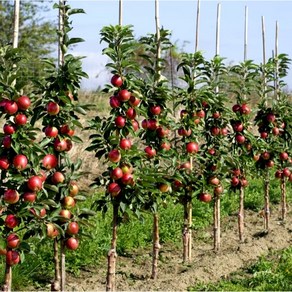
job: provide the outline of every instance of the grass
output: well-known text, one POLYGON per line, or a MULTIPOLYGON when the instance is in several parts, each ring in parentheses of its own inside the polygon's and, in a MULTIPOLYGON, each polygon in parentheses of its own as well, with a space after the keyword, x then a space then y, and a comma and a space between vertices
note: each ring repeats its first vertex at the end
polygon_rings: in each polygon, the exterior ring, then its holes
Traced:
POLYGON ((291 247, 279 252, 271 252, 267 257, 262 257, 255 263, 242 270, 231 275, 228 280, 223 280, 215 284, 199 284, 195 287, 189 288, 189 291, 291 291, 292 287, 292 247, 291 247))

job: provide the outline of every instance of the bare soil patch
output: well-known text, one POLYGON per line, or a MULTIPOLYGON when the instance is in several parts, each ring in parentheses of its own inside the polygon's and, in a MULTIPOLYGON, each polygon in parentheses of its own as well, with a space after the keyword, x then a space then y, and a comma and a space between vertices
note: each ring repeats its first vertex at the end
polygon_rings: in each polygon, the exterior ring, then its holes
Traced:
MULTIPOLYGON (((277 212, 272 213, 270 224, 270 230, 267 234, 263 232, 263 225, 262 218, 256 213, 249 211, 246 212, 245 235, 245 243, 239 243, 237 236, 237 219, 236 215, 224 219, 222 223, 222 247, 220 252, 216 253, 213 251, 212 232, 212 228, 198 232, 194 232, 193 253, 193 259, 191 263, 187 264, 182 264, 182 253, 180 249, 169 244, 163 245, 160 252, 159 277, 156 281, 150 279, 151 269, 151 246, 146 250, 138 250, 132 251, 128 256, 118 256, 117 260, 116 279, 116 291, 185 291, 190 287, 199 282, 214 282, 227 277, 232 273, 249 264, 272 250, 280 250, 289 246, 292 244, 292 217, 290 212, 284 225, 279 219, 277 212)), ((83 270, 78 278, 68 275, 68 284, 67 289, 71 291, 105 291, 107 260, 106 257, 97 269, 93 269, 83 270)))

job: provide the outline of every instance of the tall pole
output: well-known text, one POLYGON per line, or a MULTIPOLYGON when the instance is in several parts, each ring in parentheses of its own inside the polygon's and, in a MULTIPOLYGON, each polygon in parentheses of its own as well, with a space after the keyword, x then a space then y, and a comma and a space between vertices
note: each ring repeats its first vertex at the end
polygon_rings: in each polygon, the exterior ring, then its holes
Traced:
POLYGON ((123 16, 123 0, 119 0, 119 25, 122 26, 123 16))
POLYGON ((63 41, 64 27, 64 19, 65 9, 66 1, 64 0, 60 0, 59 2, 59 6, 64 8, 60 9, 59 10, 59 29, 60 35, 59 39, 58 56, 58 62, 61 67, 64 63, 64 54, 62 50, 63 41))
POLYGON ((216 30, 216 50, 215 48, 216 55, 219 55, 220 53, 220 26, 221 10, 221 3, 218 3, 217 8, 217 13, 216 30))
POLYGON ((275 91, 274 95, 276 100, 280 99, 279 98, 279 71, 278 54, 278 39, 279 25, 277 20, 276 22, 275 39, 275 52, 274 57, 276 62, 275 67, 275 91))
POLYGON ((266 46, 265 29, 265 20, 263 15, 262 17, 262 44, 263 52, 262 50, 263 56, 263 77, 264 89, 263 87, 264 93, 264 98, 266 95, 266 76, 265 72, 266 58, 266 46))
POLYGON ((13 48, 17 48, 18 47, 19 31, 19 25, 20 7, 20 0, 15 0, 14 3, 14 20, 13 37, 13 48))
POLYGON ((244 61, 248 60, 247 59, 247 53, 248 37, 248 8, 249 7, 245 6, 245 18, 244 35, 244 61))
POLYGON ((196 24, 196 28, 195 43, 195 52, 199 51, 198 50, 199 38, 199 28, 200 12, 200 0, 198 0, 197 3, 197 9, 196 24))

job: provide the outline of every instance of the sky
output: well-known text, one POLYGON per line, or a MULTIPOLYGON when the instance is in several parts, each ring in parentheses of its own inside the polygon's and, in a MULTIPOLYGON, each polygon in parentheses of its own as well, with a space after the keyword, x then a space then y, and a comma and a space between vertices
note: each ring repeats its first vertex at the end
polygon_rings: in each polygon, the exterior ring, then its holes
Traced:
MULTIPOLYGON (((266 51, 267 58, 272 56, 275 45, 276 23, 278 21, 279 32, 278 37, 278 52, 288 54, 292 59, 292 1, 239 1, 235 0, 231 1, 221 0, 220 34, 219 51, 221 56, 226 58, 226 64, 242 62, 244 55, 244 40, 245 6, 248 10, 247 59, 253 60, 258 63, 262 63, 262 17, 265 17, 266 51)), ((105 68, 108 59, 102 55, 102 50, 107 44, 101 43, 99 33, 103 26, 118 24, 119 0, 85 0, 81 1, 71 0, 66 2, 73 8, 83 8, 87 14, 72 15, 73 26, 72 37, 82 37, 85 41, 74 48, 73 54, 86 57, 83 61, 83 68, 90 78, 82 81, 82 89, 94 90, 110 81, 110 75, 105 68)), ((160 23, 163 28, 172 31, 172 40, 180 48, 187 52, 194 52, 195 43, 197 0, 159 0, 160 23)), ((123 25, 132 24, 136 38, 151 33, 155 33, 155 0, 123 0, 123 25)), ((198 49, 203 52, 208 60, 215 55, 216 21, 218 2, 211 0, 201 0, 200 9, 199 34, 198 49)), ((292 88, 292 69, 286 81, 290 91, 292 88)), ((57 9, 47 14, 50 19, 57 17, 57 9)))

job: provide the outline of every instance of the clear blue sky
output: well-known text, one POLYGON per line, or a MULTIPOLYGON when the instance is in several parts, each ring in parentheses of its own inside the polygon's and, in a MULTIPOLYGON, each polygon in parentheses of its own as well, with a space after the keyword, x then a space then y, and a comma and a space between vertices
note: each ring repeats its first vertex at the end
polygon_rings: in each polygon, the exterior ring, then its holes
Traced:
MULTIPOLYGON (((266 32, 266 47, 267 57, 272 56, 275 44, 275 33, 276 21, 279 21, 279 53, 287 53, 292 59, 292 1, 221 1, 220 55, 227 58, 226 63, 243 61, 244 19, 245 6, 248 6, 248 58, 258 62, 262 62, 262 41, 261 16, 265 16, 266 32)), ((101 55, 101 51, 105 44, 100 44, 99 32, 103 26, 118 23, 118 0, 109 0, 105 1, 95 0, 72 1, 68 0, 68 4, 75 8, 83 8, 87 14, 72 17, 74 28, 72 32, 72 36, 84 37, 85 41, 74 49, 74 54, 88 56, 84 61, 84 69, 90 76, 89 80, 83 81, 82 86, 87 89, 94 89, 110 80, 104 68, 107 59, 101 55)), ((172 31, 172 42, 178 42, 179 47, 184 46, 184 50, 188 52, 194 51, 197 0, 188 1, 160 0, 160 22, 163 27, 172 31)), ((123 24, 133 24, 136 37, 155 32, 154 9, 154 0, 124 0, 124 11, 123 24)), ((199 43, 199 50, 203 51, 208 59, 215 55, 215 40, 217 1, 201 0, 199 43)), ((292 89, 292 70, 287 80, 290 89, 292 89)), ((51 14, 50 18, 55 16, 51 14)))

